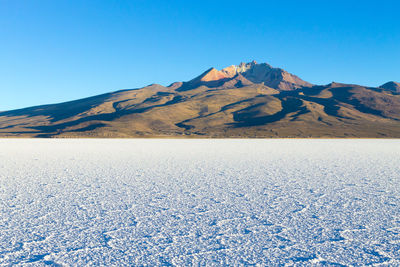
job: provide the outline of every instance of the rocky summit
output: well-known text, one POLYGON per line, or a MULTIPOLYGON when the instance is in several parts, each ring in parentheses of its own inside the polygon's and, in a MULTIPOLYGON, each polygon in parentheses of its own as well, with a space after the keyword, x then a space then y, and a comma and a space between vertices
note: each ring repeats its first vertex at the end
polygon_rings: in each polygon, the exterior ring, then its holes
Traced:
POLYGON ((266 63, 259 64, 254 61, 230 66, 220 70, 211 68, 192 80, 184 82, 176 82, 168 86, 154 84, 141 88, 118 91, 64 103, 31 107, 22 109, 0 112, 0 137, 165 137, 268 138, 272 137, 293 138, 343 138, 347 137, 364 138, 400 138, 400 83, 389 82, 377 87, 371 87, 351 84, 333 83, 325 85, 314 85, 282 69, 273 67, 266 63))

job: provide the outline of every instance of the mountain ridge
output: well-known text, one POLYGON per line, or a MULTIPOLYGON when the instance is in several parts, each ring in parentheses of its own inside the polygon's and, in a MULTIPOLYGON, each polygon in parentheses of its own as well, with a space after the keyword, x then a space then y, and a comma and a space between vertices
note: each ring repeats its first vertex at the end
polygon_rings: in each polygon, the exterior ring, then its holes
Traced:
POLYGON ((380 88, 386 89, 397 93, 400 93, 400 83, 392 81, 391 81, 389 82, 388 82, 380 86, 380 88))
POLYGON ((234 65, 218 70, 213 67, 188 82, 184 82, 177 89, 181 91, 189 90, 202 85, 213 87, 217 87, 224 83, 238 78, 246 84, 255 83, 262 83, 267 86, 275 89, 284 90, 294 90, 303 87, 310 87, 312 84, 303 80, 296 76, 280 68, 274 68, 270 65, 266 63, 259 64, 255 61, 247 63, 242 62, 238 65, 234 65))
POLYGON ((282 69, 273 67, 266 63, 259 64, 254 61, 229 66, 220 70, 211 68, 189 81, 172 83, 168 86, 153 84, 141 88, 120 90, 95 96, 57 104, 44 105, 8 111, 0 112, 0 137, 201 137, 230 138, 311 137, 367 137, 400 138, 400 92, 397 87, 398 83, 390 82, 378 87, 368 87, 352 84, 332 83, 325 85, 314 85, 282 69))

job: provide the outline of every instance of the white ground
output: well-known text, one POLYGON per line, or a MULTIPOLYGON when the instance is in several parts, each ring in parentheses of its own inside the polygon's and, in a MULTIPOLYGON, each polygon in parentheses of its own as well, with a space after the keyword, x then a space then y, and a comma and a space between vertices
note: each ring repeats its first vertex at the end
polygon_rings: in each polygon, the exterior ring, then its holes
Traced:
POLYGON ((82 140, 32 140, 0 139, 0 264, 48 265, 192 265, 246 265, 250 264, 273 265, 282 264, 311 265, 337 264, 350 265, 382 264, 400 265, 400 140, 149 140, 82 140))

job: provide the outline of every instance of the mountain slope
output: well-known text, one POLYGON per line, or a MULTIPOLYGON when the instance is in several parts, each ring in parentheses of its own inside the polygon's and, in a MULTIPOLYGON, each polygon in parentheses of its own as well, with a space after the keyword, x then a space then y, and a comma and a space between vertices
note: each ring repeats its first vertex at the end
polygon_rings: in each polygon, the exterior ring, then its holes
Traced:
POLYGON ((284 90, 292 90, 303 87, 309 87, 313 85, 302 80, 298 77, 285 71, 285 70, 278 68, 274 68, 266 63, 258 64, 254 61, 246 64, 244 62, 237 66, 231 66, 222 70, 222 72, 236 74, 241 74, 248 80, 254 83, 262 83, 267 86, 277 89, 284 90))
POLYGON ((298 77, 285 71, 285 70, 278 68, 274 68, 266 63, 258 64, 254 61, 249 63, 241 63, 238 65, 233 65, 219 71, 215 68, 211 68, 199 76, 191 80, 192 81, 182 83, 177 86, 177 91, 183 91, 190 90, 202 85, 210 87, 218 87, 223 85, 229 81, 229 85, 238 85, 235 87, 239 87, 243 85, 258 84, 262 84, 275 89, 282 90, 294 90, 303 87, 311 87, 312 84, 304 81, 298 77))
POLYGON ((335 83, 323 86, 314 86, 283 70, 273 68, 266 64, 258 64, 253 62, 218 70, 212 68, 188 82, 178 82, 166 87, 155 84, 138 89, 124 90, 60 104, 40 106, 4 112, 0 112, 0 136, 33 137, 157 137, 180 136, 205 137, 400 137, 400 95, 389 88, 377 88, 335 83), (275 72, 283 74, 274 76, 275 72))
POLYGON ((380 88, 382 88, 393 92, 400 93, 400 83, 395 82, 391 81, 391 82, 386 83, 380 86, 380 88))

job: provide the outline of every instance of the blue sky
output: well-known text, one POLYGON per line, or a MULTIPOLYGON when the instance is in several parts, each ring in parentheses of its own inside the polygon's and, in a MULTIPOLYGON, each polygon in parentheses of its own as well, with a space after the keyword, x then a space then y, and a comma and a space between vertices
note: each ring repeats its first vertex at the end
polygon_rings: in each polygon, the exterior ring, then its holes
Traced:
POLYGON ((175 81, 188 80, 211 67, 222 68, 229 65, 254 60, 283 68, 314 84, 326 84, 332 81, 377 86, 391 80, 400 81, 400 21, 399 16, 400 4, 396 1, 305 1, 205 1, 153 1, 51 0, 0 0, 0 110, 5 110, 35 105, 66 101, 125 88, 137 88, 153 83, 167 85, 175 81))

